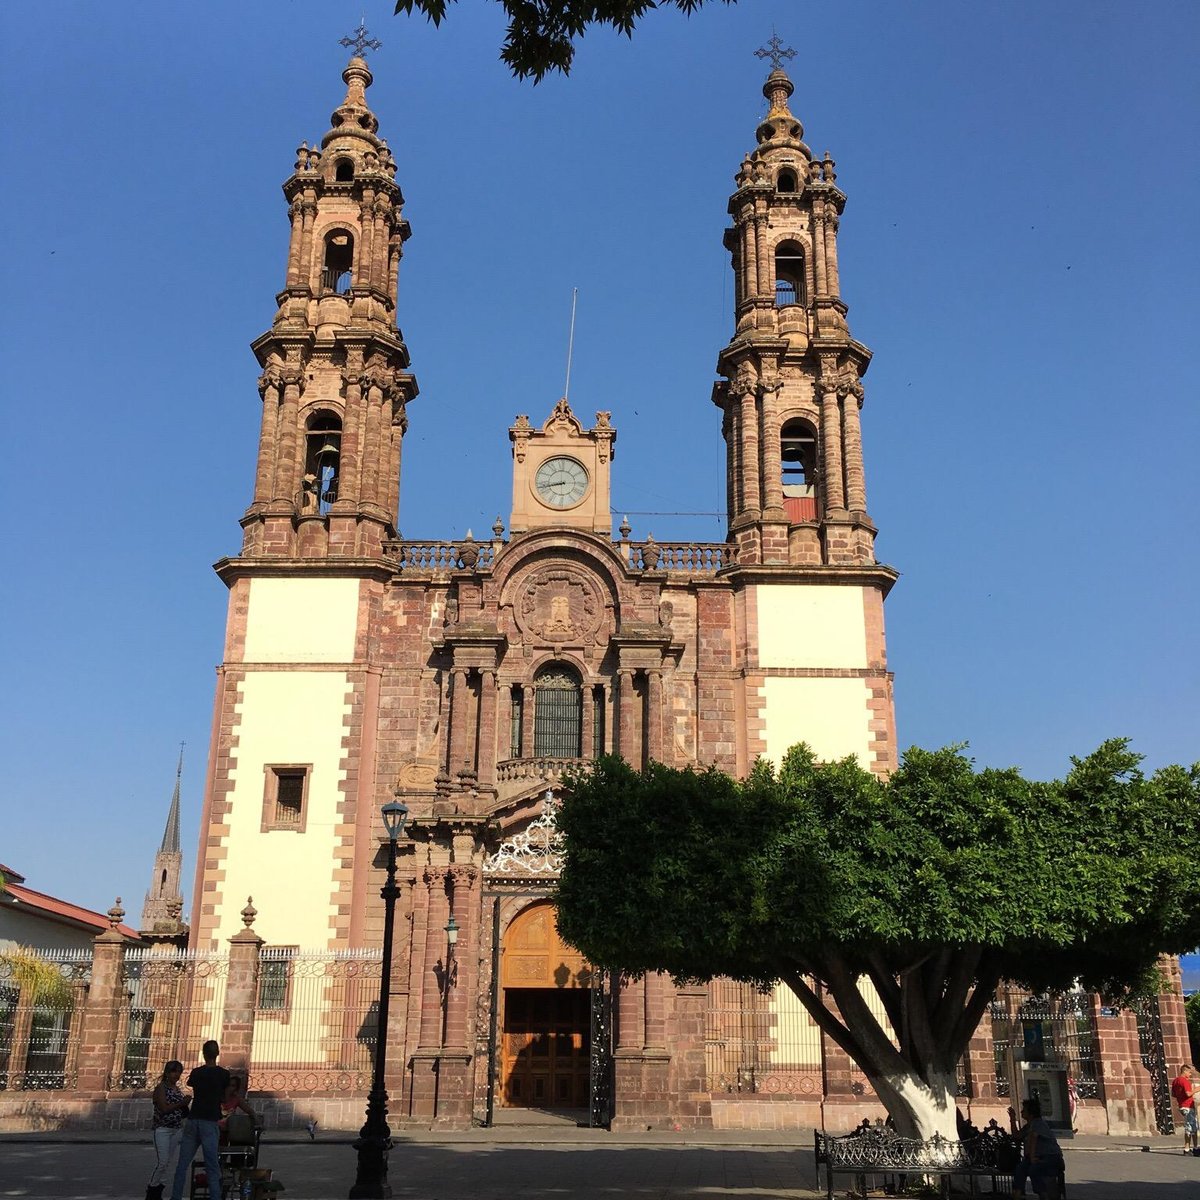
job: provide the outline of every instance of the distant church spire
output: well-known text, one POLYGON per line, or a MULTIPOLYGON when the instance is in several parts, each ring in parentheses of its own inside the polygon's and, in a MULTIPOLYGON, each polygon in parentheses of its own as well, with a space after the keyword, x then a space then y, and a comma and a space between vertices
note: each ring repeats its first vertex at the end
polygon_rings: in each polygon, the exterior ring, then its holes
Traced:
POLYGON ((180 882, 182 855, 180 844, 180 821, 181 783, 184 743, 181 742, 175 783, 165 826, 159 849, 155 856, 150 888, 146 894, 141 923, 142 933, 174 936, 182 932, 184 927, 181 921, 182 901, 180 882))
POLYGON ((180 853, 180 792, 184 742, 181 742, 175 785, 161 844, 158 853, 180 853))

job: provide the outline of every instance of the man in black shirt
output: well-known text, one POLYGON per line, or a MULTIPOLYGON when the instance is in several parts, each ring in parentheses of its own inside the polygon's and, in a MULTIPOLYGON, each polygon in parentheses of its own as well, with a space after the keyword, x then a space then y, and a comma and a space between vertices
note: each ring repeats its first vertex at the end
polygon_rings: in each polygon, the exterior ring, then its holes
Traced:
POLYGON ((193 1069, 186 1082, 193 1092, 189 1116, 183 1127, 177 1168, 170 1200, 182 1200, 188 1173, 198 1147, 202 1150, 208 1182, 209 1195, 214 1200, 221 1200, 221 1182, 218 1152, 221 1103, 231 1078, 229 1072, 216 1064, 220 1051, 216 1040, 208 1040, 202 1047, 204 1065, 193 1069))

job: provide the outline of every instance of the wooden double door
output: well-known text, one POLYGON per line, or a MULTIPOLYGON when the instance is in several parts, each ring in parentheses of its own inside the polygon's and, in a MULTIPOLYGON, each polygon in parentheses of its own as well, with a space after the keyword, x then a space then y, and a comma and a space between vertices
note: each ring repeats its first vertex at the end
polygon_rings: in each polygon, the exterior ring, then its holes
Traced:
POLYGON ((507 988, 504 995, 503 1048, 502 1072, 504 1104, 513 1107, 565 1109, 585 1109, 588 1105, 590 1054, 590 991, 580 988, 507 988))
POLYGON ((577 951, 563 943, 557 929, 553 904, 542 900, 518 914, 507 931, 502 943, 500 1071, 502 1103, 509 1107, 564 1109, 585 1109, 589 1106, 591 998, 593 973, 577 951))

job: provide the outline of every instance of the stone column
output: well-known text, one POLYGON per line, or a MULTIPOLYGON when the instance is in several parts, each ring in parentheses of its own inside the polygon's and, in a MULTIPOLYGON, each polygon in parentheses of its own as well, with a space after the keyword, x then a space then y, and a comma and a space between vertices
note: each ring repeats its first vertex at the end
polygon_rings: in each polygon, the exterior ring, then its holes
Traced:
POLYGON ((118 928, 125 914, 119 896, 113 907, 108 910, 109 928, 94 939, 91 980, 80 1025, 80 1044, 77 1059, 76 1091, 94 1096, 108 1091, 115 1057, 116 1036, 123 993, 122 980, 125 940, 118 928))
POLYGON ((301 475, 301 438, 298 422, 298 410, 302 387, 302 372, 298 364, 290 364, 282 371, 283 397, 279 415, 279 450, 276 462, 273 500, 292 509, 296 507, 301 475))
POLYGON ((312 245, 317 205, 315 196, 311 191, 307 191, 300 202, 302 225, 298 283, 302 286, 315 287, 319 288, 319 271, 324 264, 319 264, 314 267, 312 245), (314 275, 318 276, 314 281, 314 275))
POLYGON ((376 372, 369 372, 362 377, 364 412, 365 419, 363 435, 360 501, 362 505, 380 507, 380 481, 383 465, 381 461, 381 434, 383 394, 376 372))
POLYGON ((740 399, 741 450, 742 462, 741 478, 742 496, 742 512, 758 513, 762 506, 759 473, 759 448, 757 399, 755 389, 749 385, 741 385, 747 387, 740 399))
POLYGON ((480 672, 480 695, 476 771, 479 782, 489 785, 495 784, 496 749, 498 740, 497 720, 498 698, 495 670, 483 668, 480 672))
POLYGON ((502 761, 514 757, 512 753, 512 690, 510 685, 501 685, 497 682, 496 743, 498 760, 502 761))
POLYGON ((247 1074, 250 1068, 260 967, 260 952, 264 941, 253 931, 253 921, 258 913, 250 897, 241 913, 244 928, 229 939, 230 945, 228 972, 221 1029, 221 1066, 247 1077, 247 1090, 253 1085, 247 1074))
POLYGON ((824 248, 827 289, 830 296, 838 298, 840 294, 840 287, 837 254, 837 242, 836 238, 839 221, 835 208, 830 204, 824 226, 823 250, 824 248))
POLYGON ((647 672, 647 698, 646 731, 647 755, 651 760, 663 762, 662 734, 663 728, 663 687, 662 670, 652 669, 647 672))
POLYGON ((634 702, 636 698, 633 683, 634 671, 630 668, 619 668, 618 673, 618 690, 617 697, 618 713, 617 728, 618 750, 621 756, 632 765, 638 765, 635 761, 634 702))
POLYGON ((762 452, 763 474, 762 487, 764 508, 782 510, 783 504, 780 431, 781 427, 778 414, 778 384, 769 379, 762 389, 762 452))
POLYGON ((740 500, 738 489, 740 454, 740 413, 736 406, 736 398, 731 395, 727 398, 722 427, 722 433, 727 447, 726 481, 726 496, 727 510, 730 520, 738 515, 740 500))
POLYGON ((361 485, 361 454, 363 430, 363 407, 362 398, 364 387, 369 386, 370 376, 361 372, 361 357, 359 363, 349 364, 344 377, 344 396, 345 408, 338 464, 337 497, 334 507, 335 512, 341 510, 353 511, 359 498, 361 485))
POLYGON ((825 249, 825 227, 824 204, 818 199, 813 206, 813 227, 814 277, 817 297, 825 297, 828 293, 828 279, 825 249))
POLYGON ((376 199, 374 216, 375 228, 375 252, 373 257, 371 277, 372 286, 379 290, 384 289, 388 272, 390 257, 388 222, 390 211, 390 204, 386 197, 380 197, 376 199))
POLYGON ((280 380, 276 372, 269 368, 259 378, 259 388, 263 403, 263 409, 255 479, 253 504, 264 505, 272 499, 272 484, 274 476, 280 405, 280 380))
POLYGON ((843 459, 840 406, 838 400, 840 383, 833 379, 821 378, 817 383, 821 393, 821 418, 822 470, 824 486, 825 516, 845 513, 845 496, 843 484, 843 459))
POLYGON ((422 986, 419 1049, 434 1050, 441 1046, 443 1017, 443 998, 445 990, 445 972, 446 930, 450 909, 446 888, 446 869, 442 867, 428 867, 423 874, 428 893, 428 903, 422 986))
POLYGON ((856 380, 848 386, 843 408, 844 418, 844 446, 847 508, 853 511, 866 512, 865 481, 861 436, 860 411, 862 400, 862 384, 856 380))
POLYGON ((463 766, 467 751, 468 672, 466 667, 453 666, 450 673, 449 726, 448 751, 446 768, 449 775, 454 779, 463 766))
POLYGON ((747 215, 741 220, 740 229, 743 249, 742 260, 742 291, 741 300, 743 304, 753 298, 757 291, 757 251, 754 219, 752 215, 747 215))
POLYGON ((304 220, 302 200, 295 199, 289 207, 289 216, 291 223, 291 229, 287 262, 286 287, 290 289, 300 285, 300 265, 304 220))
POLYGON ((595 692, 593 687, 585 683, 581 691, 581 739, 580 754, 585 759, 592 759, 595 755, 594 749, 595 743, 595 692))
POLYGON ((354 287, 368 287, 373 285, 375 271, 373 249, 375 238, 374 209, 374 189, 366 185, 363 190, 359 211, 360 236, 353 280, 354 287))
POLYGON ((452 910, 459 932, 452 964, 448 963, 444 1046, 454 1050, 465 1050, 468 1044, 468 1001, 473 988, 471 948, 478 936, 475 906, 471 903, 479 873, 474 866, 467 864, 455 864, 448 870, 452 884, 452 910))
POLYGON ((665 1033, 666 1019, 667 978, 660 973, 648 973, 644 980, 644 1039, 643 1048, 647 1051, 660 1051, 666 1049, 666 1037, 665 1033))
POLYGON ((446 891, 446 867, 426 867, 424 878, 427 891, 426 905, 425 938, 419 980, 419 1023, 418 1044, 411 1056, 412 1076, 409 1095, 409 1115, 416 1120, 431 1120, 436 1116, 438 1099, 438 1079, 444 1008, 446 931, 449 907, 446 891))
POLYGON ((522 708, 522 722, 521 757, 528 758, 535 755, 535 726, 536 688, 531 684, 522 686, 523 703, 522 708))

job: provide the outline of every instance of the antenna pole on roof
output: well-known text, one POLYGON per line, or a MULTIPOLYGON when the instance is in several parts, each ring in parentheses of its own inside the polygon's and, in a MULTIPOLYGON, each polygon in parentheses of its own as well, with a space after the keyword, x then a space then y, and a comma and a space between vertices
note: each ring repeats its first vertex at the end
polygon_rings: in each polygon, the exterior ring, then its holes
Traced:
POLYGON ((569 399, 569 391, 573 349, 578 288, 573 288, 572 295, 571 317, 569 334, 565 384, 564 389, 564 399, 569 399))

